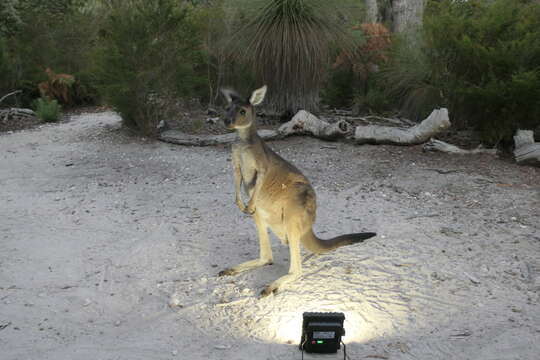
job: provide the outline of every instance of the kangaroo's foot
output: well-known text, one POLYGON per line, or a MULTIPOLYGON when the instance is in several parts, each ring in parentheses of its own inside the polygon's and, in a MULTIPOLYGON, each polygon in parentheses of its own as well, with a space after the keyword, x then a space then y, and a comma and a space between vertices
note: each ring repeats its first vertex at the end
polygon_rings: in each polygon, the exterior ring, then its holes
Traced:
POLYGON ((235 268, 228 268, 223 270, 218 273, 218 276, 229 276, 236 275, 238 272, 233 269, 235 268))
POLYGON ((265 287, 260 294, 260 298, 265 297, 271 294, 275 294, 286 284, 294 281, 300 277, 300 275, 292 273, 290 273, 286 275, 281 277, 265 287))
POLYGON ((258 259, 254 260, 251 260, 230 268, 224 270, 219 272, 218 276, 236 275, 242 272, 257 268, 263 266, 273 264, 272 259, 258 259))

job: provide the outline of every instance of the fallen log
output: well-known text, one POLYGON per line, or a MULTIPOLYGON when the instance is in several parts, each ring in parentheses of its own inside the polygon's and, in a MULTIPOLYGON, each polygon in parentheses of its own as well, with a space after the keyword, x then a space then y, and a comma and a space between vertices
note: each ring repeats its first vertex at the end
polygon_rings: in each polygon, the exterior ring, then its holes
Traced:
POLYGON ((32 110, 23 108, 9 108, 5 109, 0 109, 0 131, 9 130, 17 130, 26 128, 40 123, 40 120, 32 110))
MULTIPOLYGON (((159 140, 169 143, 188 146, 212 146, 232 143, 236 141, 237 137, 236 133, 231 133, 219 135, 195 135, 187 134, 177 130, 166 130, 159 134, 159 140)), ((279 133, 273 130, 259 130, 258 133, 261 138, 265 140, 275 140, 283 137, 279 133)))
POLYGON ((514 138, 515 148, 514 153, 515 159, 518 164, 524 164, 540 166, 540 143, 535 143, 533 131, 527 130, 518 130, 514 138))
POLYGON ((329 123, 320 119, 314 115, 304 110, 300 110, 292 119, 279 127, 278 133, 284 136, 287 136, 297 134, 306 134, 314 136, 321 139, 332 140, 340 137, 344 137, 348 134, 352 132, 352 127, 348 122, 341 120, 335 123, 329 123))
POLYGON ((412 127, 408 128, 391 127, 374 125, 360 126, 356 127, 354 137, 356 141, 361 144, 367 143, 376 144, 385 144, 412 145, 424 143, 437 134, 444 130, 449 128, 451 124, 448 115, 448 111, 445 107, 440 109, 436 109, 425 119, 420 123, 412 127))
POLYGON ((497 155, 497 149, 486 149, 482 147, 482 144, 475 149, 468 150, 460 148, 454 145, 438 140, 434 139, 430 139, 427 143, 424 144, 423 149, 425 151, 437 151, 447 153, 464 155, 469 154, 476 154, 481 153, 493 155, 497 155))
POLYGON ((6 109, 0 109, 0 122, 5 123, 9 120, 14 121, 32 119, 37 119, 35 112, 29 109, 21 108, 10 108, 6 109))

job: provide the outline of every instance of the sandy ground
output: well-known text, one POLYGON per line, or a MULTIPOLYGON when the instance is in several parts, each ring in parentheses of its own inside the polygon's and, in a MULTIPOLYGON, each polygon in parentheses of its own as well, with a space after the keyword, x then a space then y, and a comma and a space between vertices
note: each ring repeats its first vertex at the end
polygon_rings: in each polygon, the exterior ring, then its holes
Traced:
MULTIPOLYGON (((344 311, 345 315, 349 359, 540 359, 540 170, 485 156, 462 157, 435 153, 422 153, 420 147, 362 146, 297 137, 271 143, 272 147, 303 170, 317 190, 319 208, 316 232, 323 237, 358 231, 377 231, 379 235, 362 244, 339 249, 333 253, 316 257, 305 254, 303 278, 272 297, 256 298, 263 286, 288 271, 288 249, 273 239, 275 265, 233 277, 216 278, 220 269, 257 257, 258 247, 253 222, 234 206, 230 153, 227 147, 191 148, 155 142, 131 136, 119 129, 119 119, 112 113, 74 115, 68 122, 0 136, 0 359, 79 359, 301 359, 297 346, 302 311, 344 311)), ((309 356, 305 359, 332 359, 340 356, 309 356)))

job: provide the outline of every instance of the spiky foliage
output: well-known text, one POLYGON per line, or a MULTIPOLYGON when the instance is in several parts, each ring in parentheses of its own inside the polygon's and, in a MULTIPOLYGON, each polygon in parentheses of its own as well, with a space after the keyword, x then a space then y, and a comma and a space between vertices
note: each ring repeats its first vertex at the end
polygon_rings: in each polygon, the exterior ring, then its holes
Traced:
POLYGON ((331 46, 337 41, 345 43, 347 38, 343 26, 337 15, 337 10, 330 1, 314 0, 269 0, 258 2, 259 6, 252 18, 240 31, 242 41, 238 42, 245 48, 235 50, 251 64, 258 80, 270 86, 264 106, 275 113, 294 112, 300 109, 317 111, 319 100, 319 92, 328 64, 331 46))
POLYGON ((75 78, 73 75, 65 74, 58 74, 49 68, 45 70, 48 80, 37 85, 39 89, 42 97, 54 99, 60 101, 64 104, 70 105, 72 102, 72 96, 71 92, 75 83, 75 78))

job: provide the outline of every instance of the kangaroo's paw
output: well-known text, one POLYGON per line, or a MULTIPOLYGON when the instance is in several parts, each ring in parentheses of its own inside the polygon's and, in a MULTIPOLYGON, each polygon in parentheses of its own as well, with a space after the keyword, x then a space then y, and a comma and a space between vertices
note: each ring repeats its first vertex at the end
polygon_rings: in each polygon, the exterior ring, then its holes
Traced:
POLYGON ((237 272, 234 268, 228 268, 224 270, 223 270, 218 273, 218 276, 222 277, 223 276, 230 276, 238 274, 238 270, 237 272))
POLYGON ((285 284, 293 282, 299 278, 301 274, 295 273, 290 273, 284 276, 283 276, 265 287, 261 293, 261 297, 263 297, 267 296, 271 294, 276 294, 285 284))
POLYGON ((276 294, 278 292, 278 288, 272 287, 272 285, 268 285, 262 290, 260 294, 260 298, 263 298, 272 294, 276 294))

